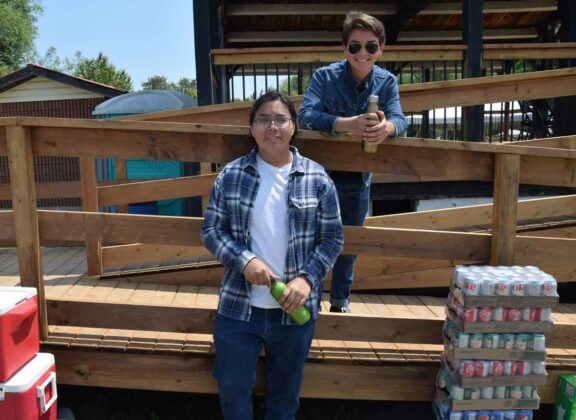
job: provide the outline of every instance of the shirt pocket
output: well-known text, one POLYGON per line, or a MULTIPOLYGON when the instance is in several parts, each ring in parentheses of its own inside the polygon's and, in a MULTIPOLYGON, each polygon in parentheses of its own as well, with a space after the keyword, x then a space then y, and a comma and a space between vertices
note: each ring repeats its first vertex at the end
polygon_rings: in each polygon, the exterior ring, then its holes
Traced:
POLYGON ((319 202, 317 197, 290 197, 291 209, 293 213, 294 217, 294 221, 299 228, 307 228, 312 226, 310 225, 316 222, 316 216, 319 202))

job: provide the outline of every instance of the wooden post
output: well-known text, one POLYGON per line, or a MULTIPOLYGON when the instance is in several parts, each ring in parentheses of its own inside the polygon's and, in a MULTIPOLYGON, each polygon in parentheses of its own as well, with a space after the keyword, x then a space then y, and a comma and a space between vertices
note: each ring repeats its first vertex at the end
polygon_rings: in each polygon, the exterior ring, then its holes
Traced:
POLYGON ((512 265, 514 262, 514 249, 517 223, 520 159, 520 155, 504 154, 497 154, 495 157, 495 166, 492 226, 491 256, 490 263, 493 265, 512 265))
POLYGON ((14 228, 17 247, 21 285, 28 287, 36 287, 37 291, 39 316, 39 332, 41 341, 48 337, 48 326, 40 244, 35 185, 33 162, 31 133, 29 127, 15 126, 6 126, 7 147, 12 194, 12 204, 14 212, 14 228))
MULTIPOLYGON (((116 159, 115 164, 115 176, 116 180, 121 180, 125 181, 127 178, 127 163, 126 159, 116 159)), ((128 204, 123 204, 121 205, 117 205, 117 213, 128 213, 128 204)))
MULTIPOLYGON (((99 212, 98 201, 97 178, 95 167, 95 158, 80 157, 80 172, 81 186, 83 210, 90 212, 99 212)), ((102 259, 101 244, 99 241, 87 240, 85 243, 87 259, 87 268, 88 276, 100 276, 102 273, 102 259)))
MULTIPOLYGON (((200 165, 200 175, 203 175, 212 173, 212 164, 209 162, 201 162, 200 165)), ((208 204, 209 196, 202 196, 201 200, 202 200, 202 213, 203 215, 208 204)))

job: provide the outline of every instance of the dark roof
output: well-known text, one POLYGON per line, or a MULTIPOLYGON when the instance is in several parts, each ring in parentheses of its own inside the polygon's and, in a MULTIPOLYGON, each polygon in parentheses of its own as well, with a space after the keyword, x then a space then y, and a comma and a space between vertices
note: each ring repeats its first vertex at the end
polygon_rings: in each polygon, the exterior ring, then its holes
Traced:
MULTIPOLYGON (((219 0, 223 3, 224 31, 224 48, 321 45, 340 45, 342 24, 346 11, 360 9, 380 19, 385 25, 390 44, 453 43, 461 43, 463 25, 462 2, 451 0, 365 0, 358 2, 347 0, 269 0, 265 3, 260 0, 219 0)), ((492 0, 483 2, 483 28, 485 42, 533 42, 537 41, 552 42, 556 40, 544 39, 550 25, 554 25, 559 18, 557 0, 492 0)))
POLYGON ((100 94, 106 97, 114 97, 126 93, 126 90, 119 89, 96 82, 73 76, 57 71, 53 70, 34 64, 29 64, 25 67, 0 78, 0 93, 12 88, 36 77, 41 77, 55 81, 64 84, 100 94))

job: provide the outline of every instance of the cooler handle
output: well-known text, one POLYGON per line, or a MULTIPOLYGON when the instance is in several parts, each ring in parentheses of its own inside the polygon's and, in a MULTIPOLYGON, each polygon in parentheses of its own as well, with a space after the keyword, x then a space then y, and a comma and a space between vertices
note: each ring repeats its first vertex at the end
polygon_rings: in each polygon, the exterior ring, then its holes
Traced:
POLYGON ((20 322, 14 326, 12 333, 13 333, 19 329, 24 321, 31 317, 35 316, 37 309, 37 305, 29 305, 21 307, 16 307, 14 310, 10 312, 9 316, 22 318, 20 322))
POLYGON ((37 396, 40 401, 41 408, 42 414, 46 413, 54 403, 57 399, 56 374, 55 372, 51 372, 47 379, 39 386, 37 388, 37 396), (52 395, 51 399, 46 403, 46 396, 45 389, 50 383, 52 395))

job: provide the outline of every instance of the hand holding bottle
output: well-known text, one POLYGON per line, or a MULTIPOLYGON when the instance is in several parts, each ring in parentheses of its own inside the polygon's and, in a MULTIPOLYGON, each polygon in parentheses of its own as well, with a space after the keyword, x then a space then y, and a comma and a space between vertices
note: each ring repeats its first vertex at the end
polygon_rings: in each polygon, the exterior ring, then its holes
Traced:
POLYGON ((305 279, 301 277, 298 277, 286 284, 284 282, 272 280, 272 285, 270 291, 272 295, 289 315, 293 321, 299 325, 302 325, 310 319, 310 314, 308 310, 304 305, 310 293, 310 286, 305 279))
POLYGON ((251 284, 256 285, 265 285, 269 288, 271 285, 271 280, 276 280, 280 278, 263 262, 257 258, 254 258, 248 262, 244 269, 244 276, 251 284))

